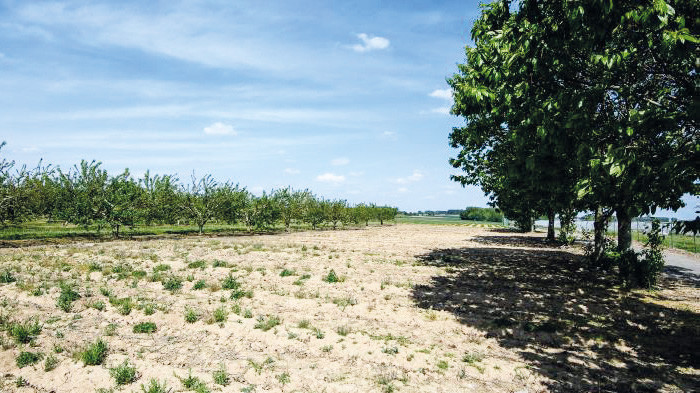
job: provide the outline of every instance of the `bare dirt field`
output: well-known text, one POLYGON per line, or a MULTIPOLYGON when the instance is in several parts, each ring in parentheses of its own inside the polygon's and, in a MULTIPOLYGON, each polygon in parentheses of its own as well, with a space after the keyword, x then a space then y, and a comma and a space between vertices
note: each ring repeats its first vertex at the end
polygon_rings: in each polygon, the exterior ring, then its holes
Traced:
POLYGON ((303 232, 260 236, 214 237, 36 246, 0 250, 0 392, 49 392, 142 391, 155 379, 172 391, 279 392, 392 392, 697 391, 700 373, 700 280, 692 274, 663 277, 661 290, 623 292, 614 285, 614 276, 588 271, 580 248, 547 246, 540 238, 484 228, 404 224, 355 230, 303 232), (89 348, 101 338, 107 351, 89 348))

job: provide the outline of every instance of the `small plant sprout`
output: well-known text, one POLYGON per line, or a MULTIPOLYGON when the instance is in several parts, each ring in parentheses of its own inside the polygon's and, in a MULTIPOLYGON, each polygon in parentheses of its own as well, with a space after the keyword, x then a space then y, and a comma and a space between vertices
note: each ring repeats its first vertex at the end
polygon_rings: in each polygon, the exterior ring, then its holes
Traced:
POLYGON ((98 339, 97 341, 91 344, 81 353, 80 357, 85 365, 98 365, 102 364, 107 356, 108 350, 108 344, 101 339, 98 339))

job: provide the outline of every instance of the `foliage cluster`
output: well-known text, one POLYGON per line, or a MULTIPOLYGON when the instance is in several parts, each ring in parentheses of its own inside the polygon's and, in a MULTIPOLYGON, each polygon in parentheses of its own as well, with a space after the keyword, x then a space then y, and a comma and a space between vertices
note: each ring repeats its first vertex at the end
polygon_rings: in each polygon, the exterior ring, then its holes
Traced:
POLYGON ((361 203, 351 207, 345 200, 330 200, 318 197, 308 190, 294 190, 289 187, 265 192, 257 196, 237 184, 217 182, 211 175, 196 177, 193 172, 190 183, 181 184, 175 175, 153 175, 148 171, 139 179, 134 178, 128 169, 117 175, 111 175, 96 161, 84 161, 67 170, 57 167, 38 165, 35 169, 15 168, 15 162, 2 158, 0 162, 0 226, 16 225, 31 219, 44 218, 51 222, 60 221, 88 228, 97 228, 98 233, 104 228, 110 228, 113 236, 118 237, 122 229, 157 224, 195 224, 201 233, 207 223, 243 224, 250 230, 268 230, 279 224, 288 229, 294 224, 306 224, 316 228, 323 225, 329 225, 336 229, 339 224, 366 224, 375 220, 381 222, 395 219, 397 208, 361 203))

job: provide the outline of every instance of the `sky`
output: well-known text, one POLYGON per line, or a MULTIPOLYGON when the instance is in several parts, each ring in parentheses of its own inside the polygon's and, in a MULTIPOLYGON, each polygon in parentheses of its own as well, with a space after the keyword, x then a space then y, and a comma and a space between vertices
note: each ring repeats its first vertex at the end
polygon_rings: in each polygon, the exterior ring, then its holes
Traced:
MULTIPOLYGON (((7 141, 2 155, 31 167, 41 159, 65 169, 83 160, 98 160, 114 175, 127 168, 137 177, 144 173, 177 174, 184 183, 194 175, 212 174, 219 182, 232 181, 256 193, 282 187, 307 188, 324 197, 391 205, 406 211, 459 209, 468 206, 485 206, 488 200, 477 187, 462 187, 448 178, 458 172, 447 163, 457 152, 448 145, 450 129, 463 121, 448 114, 452 99, 446 81, 463 61, 472 22, 480 15, 477 1, 147 1, 70 1, 56 2, 0 0, 0 139, 7 141)), ((698 198, 689 199, 691 215, 698 198)))

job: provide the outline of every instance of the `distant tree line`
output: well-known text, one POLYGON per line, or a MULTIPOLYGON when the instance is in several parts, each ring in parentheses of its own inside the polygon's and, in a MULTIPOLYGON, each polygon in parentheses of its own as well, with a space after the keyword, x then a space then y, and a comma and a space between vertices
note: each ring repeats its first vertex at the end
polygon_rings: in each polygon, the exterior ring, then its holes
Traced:
POLYGON ((15 163, 4 158, 0 162, 0 226, 17 225, 28 220, 40 218, 68 223, 100 231, 107 227, 116 238, 124 227, 160 225, 194 224, 201 234, 207 223, 243 224, 249 230, 267 230, 279 225, 288 230, 293 224, 307 225, 315 229, 326 225, 335 229, 340 225, 368 225, 370 221, 377 221, 381 224, 394 219, 398 210, 392 207, 363 203, 352 205, 341 199, 327 199, 314 195, 310 190, 295 190, 290 187, 264 192, 258 197, 243 187, 229 182, 219 183, 210 174, 198 177, 193 174, 189 182, 183 185, 175 175, 154 175, 147 171, 141 179, 135 179, 128 170, 112 176, 95 161, 83 161, 68 170, 56 167, 38 165, 35 169, 15 168, 15 163))
POLYGON ((502 222, 503 218, 503 214, 501 212, 494 208, 467 207, 465 210, 460 213, 460 218, 463 220, 477 221, 496 222, 502 222))

